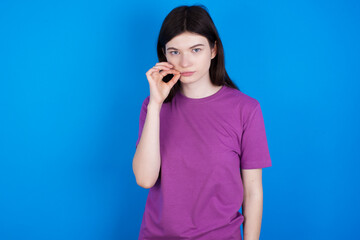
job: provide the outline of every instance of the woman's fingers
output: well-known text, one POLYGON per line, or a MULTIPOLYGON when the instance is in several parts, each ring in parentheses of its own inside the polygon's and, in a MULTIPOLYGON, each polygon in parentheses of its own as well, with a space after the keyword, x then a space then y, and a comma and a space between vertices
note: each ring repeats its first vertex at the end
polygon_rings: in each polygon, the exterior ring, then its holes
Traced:
POLYGON ((147 73, 151 73, 150 74, 154 72, 159 72, 161 70, 165 70, 163 69, 168 70, 170 69, 162 66, 155 66, 150 69, 149 70, 147 73))
POLYGON ((163 67, 159 67, 159 68, 154 67, 152 68, 148 71, 146 75, 159 74, 164 77, 165 76, 169 74, 175 74, 173 75, 180 74, 180 72, 174 69, 167 69, 163 67), (160 73, 159 70, 162 70, 160 73))
POLYGON ((147 78, 149 83, 151 99, 155 99, 154 101, 161 103, 168 96, 169 92, 175 83, 179 80, 181 73, 175 69, 173 65, 167 62, 159 62, 161 63, 156 63, 156 65, 149 69, 146 73, 147 78), (161 80, 169 74, 173 74, 174 75, 171 80, 167 82, 161 80))
POLYGON ((161 72, 156 72, 153 74, 157 74, 161 75, 161 79, 162 78, 168 75, 168 74, 172 74, 177 75, 175 74, 180 74, 178 71, 174 70, 164 70, 161 72))
POLYGON ((153 67, 154 68, 152 68, 145 74, 148 76, 150 76, 154 74, 160 74, 160 71, 161 69, 153 67))
POLYGON ((180 72, 174 69, 172 69, 172 65, 166 62, 161 62, 159 63, 158 63, 153 67, 146 72, 146 75, 149 80, 155 80, 156 82, 160 81, 166 76, 169 74, 173 74, 175 76, 171 79, 173 80, 176 79, 174 82, 180 77, 180 72))
POLYGON ((165 76, 169 74, 178 75, 180 75, 180 72, 179 71, 170 69, 171 70, 165 70, 160 73, 162 76, 165 76))
POLYGON ((167 85, 168 85, 170 89, 174 86, 179 79, 180 78, 180 74, 177 74, 173 76, 167 83, 167 85))
POLYGON ((165 70, 170 70, 170 68, 160 65, 156 66, 155 66, 151 68, 148 72, 150 72, 151 75, 153 72, 159 72, 165 70))
POLYGON ((169 70, 172 68, 167 66, 161 65, 157 65, 153 67, 153 68, 161 70, 169 70))
POLYGON ((157 65, 155 66, 164 66, 170 68, 174 67, 173 66, 173 65, 167 62, 160 62, 155 64, 157 65))
POLYGON ((150 76, 151 74, 155 72, 159 72, 159 69, 155 68, 153 68, 149 69, 146 73, 146 76, 150 76))

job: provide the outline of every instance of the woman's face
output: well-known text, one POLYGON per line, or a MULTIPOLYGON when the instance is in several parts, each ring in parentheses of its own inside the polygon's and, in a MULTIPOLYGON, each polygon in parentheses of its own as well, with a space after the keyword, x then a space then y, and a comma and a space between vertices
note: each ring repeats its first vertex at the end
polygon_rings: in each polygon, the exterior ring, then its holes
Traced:
POLYGON ((197 81, 199 80, 210 81, 209 72, 211 61, 216 55, 216 43, 214 48, 211 50, 209 44, 206 38, 198 34, 187 32, 178 35, 169 41, 165 46, 165 54, 167 61, 173 65, 175 69, 182 73, 187 72, 194 72, 192 75, 188 76, 181 74, 180 81, 187 83, 197 81))

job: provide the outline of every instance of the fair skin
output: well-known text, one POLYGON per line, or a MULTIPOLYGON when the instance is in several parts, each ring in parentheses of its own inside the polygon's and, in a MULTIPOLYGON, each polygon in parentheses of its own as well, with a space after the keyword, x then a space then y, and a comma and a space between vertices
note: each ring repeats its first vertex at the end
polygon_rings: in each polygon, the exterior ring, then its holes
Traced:
POLYGON ((263 199, 262 176, 262 168, 258 169, 241 169, 241 173, 244 189, 244 198, 242 208, 242 213, 244 217, 243 230, 244 240, 259 240, 260 234, 262 217, 263 205, 263 199))
POLYGON ((191 76, 180 76, 182 94, 190 98, 202 98, 213 94, 219 90, 222 86, 213 85, 210 79, 209 70, 211 61, 216 55, 216 45, 212 50, 206 38, 197 34, 186 32, 175 37, 168 42, 165 47, 165 55, 168 62, 174 66, 174 68, 180 72, 196 72, 191 76))
MULTIPOLYGON (((164 53, 168 62, 159 62, 146 73, 150 88, 150 99, 147 109, 147 113, 142 134, 133 159, 133 170, 138 184, 145 188, 151 188, 155 183, 158 178, 161 165, 159 139, 159 117, 161 106, 174 84, 179 80, 181 81, 181 93, 187 97, 192 98, 203 98, 211 95, 217 92, 221 87, 212 84, 209 73, 211 61, 216 55, 217 51, 216 45, 211 49, 207 39, 201 35, 185 32, 173 38, 166 44, 164 53), (167 84, 161 79, 168 74, 173 74, 174 76, 167 84), (190 71, 195 73, 190 76, 183 76, 181 73, 190 71)), ((244 189, 243 213, 244 217, 244 240, 258 240, 260 235, 263 202, 262 181, 262 169, 242 169, 241 172, 244 189)))

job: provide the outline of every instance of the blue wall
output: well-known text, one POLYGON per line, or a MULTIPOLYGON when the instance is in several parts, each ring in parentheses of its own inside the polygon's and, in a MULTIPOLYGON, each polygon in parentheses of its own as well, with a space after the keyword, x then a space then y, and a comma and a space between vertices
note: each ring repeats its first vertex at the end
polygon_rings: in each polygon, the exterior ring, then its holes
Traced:
POLYGON ((220 6, 219 1, 126 1, 16 1, 2 0, 0 6, 0 239, 72 240, 85 239, 137 239, 148 190, 137 186, 132 170, 132 159, 135 152, 141 103, 150 92, 145 72, 157 62, 155 46, 159 29, 164 18, 171 9, 181 4, 203 3, 207 6, 220 34, 225 50, 226 66, 230 76, 243 92, 259 100, 262 106, 273 167, 263 169, 264 205, 261 239, 293 240, 312 239, 353 239, 357 237, 357 218, 359 214, 360 191, 358 170, 360 166, 359 141, 360 20, 360 1, 279 1, 223 1, 220 6))

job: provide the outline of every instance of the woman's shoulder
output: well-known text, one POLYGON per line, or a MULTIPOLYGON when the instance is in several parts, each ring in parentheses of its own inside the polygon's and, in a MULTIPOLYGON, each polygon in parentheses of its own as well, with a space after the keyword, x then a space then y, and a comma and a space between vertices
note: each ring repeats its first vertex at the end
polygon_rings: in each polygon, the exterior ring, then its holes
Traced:
POLYGON ((260 106, 260 104, 258 100, 254 97, 237 89, 231 88, 228 92, 232 103, 234 107, 233 106, 232 110, 235 115, 240 117, 240 121, 243 123, 247 122, 253 115, 254 117, 254 113, 259 112, 260 106))
POLYGON ((240 108, 255 108, 258 104, 259 106, 259 101, 254 97, 247 94, 240 90, 233 88, 227 86, 228 92, 228 96, 235 102, 233 103, 237 103, 240 108))

